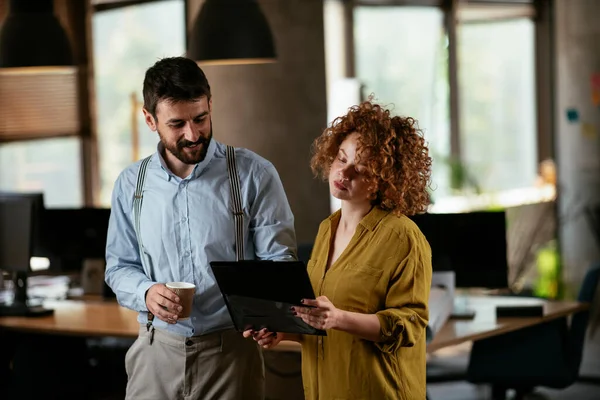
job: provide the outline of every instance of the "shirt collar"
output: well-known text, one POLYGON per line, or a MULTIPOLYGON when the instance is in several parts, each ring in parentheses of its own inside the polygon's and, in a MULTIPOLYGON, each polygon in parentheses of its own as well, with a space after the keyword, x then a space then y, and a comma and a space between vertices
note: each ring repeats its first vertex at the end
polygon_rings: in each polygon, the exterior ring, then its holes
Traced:
POLYGON ((373 231, 375 227, 379 224, 380 221, 390 213, 390 211, 386 211, 375 205, 370 211, 359 223, 369 230, 373 231))
MULTIPOLYGON (((212 138, 208 147, 206 155, 203 161, 195 165, 189 177, 184 179, 193 179, 197 178, 210 162, 214 156, 215 151, 217 146, 215 138, 212 138)), ((166 150, 161 140, 157 145, 157 157, 160 164, 161 169, 165 172, 169 181, 173 178, 181 179, 174 174, 169 168, 166 163, 162 154, 166 150)))

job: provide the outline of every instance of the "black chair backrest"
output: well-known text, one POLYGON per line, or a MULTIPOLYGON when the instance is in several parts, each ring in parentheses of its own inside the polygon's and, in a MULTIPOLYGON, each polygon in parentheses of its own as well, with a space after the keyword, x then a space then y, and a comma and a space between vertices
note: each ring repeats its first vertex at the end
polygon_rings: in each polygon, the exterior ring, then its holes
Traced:
MULTIPOLYGON (((571 323, 568 346, 569 354, 569 370, 575 379, 578 375, 581 362, 586 333, 590 314, 589 309, 575 314, 574 313, 571 323)), ((595 264, 590 267, 585 276, 579 292, 578 301, 583 302, 592 303, 594 299, 597 286, 600 279, 600 264, 595 264)))

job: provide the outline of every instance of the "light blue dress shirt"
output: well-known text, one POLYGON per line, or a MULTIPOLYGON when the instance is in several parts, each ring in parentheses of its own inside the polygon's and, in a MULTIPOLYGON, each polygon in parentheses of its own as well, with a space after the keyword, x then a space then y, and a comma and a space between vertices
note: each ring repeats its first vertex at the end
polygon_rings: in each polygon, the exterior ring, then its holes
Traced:
MULTIPOLYGON (((209 265, 211 261, 235 260, 235 223, 230 207, 230 190, 224 145, 213 139, 208 148, 206 158, 196 166, 188 177, 181 179, 169 170, 161 154, 163 147, 159 144, 148 165, 140 221, 141 239, 147 262, 142 266, 139 247, 134 227, 133 202, 137 176, 141 161, 131 165, 120 174, 114 186, 106 249, 106 282, 116 294, 118 302, 123 306, 138 311, 138 321, 143 324, 147 323, 146 291, 156 282, 186 281, 197 285, 191 318, 171 325, 154 317, 153 324, 157 328, 188 337, 234 327, 209 265)), ((293 217, 278 173, 270 162, 248 150, 239 148, 235 152, 240 181, 244 216, 245 259, 296 260, 296 242, 293 217)))

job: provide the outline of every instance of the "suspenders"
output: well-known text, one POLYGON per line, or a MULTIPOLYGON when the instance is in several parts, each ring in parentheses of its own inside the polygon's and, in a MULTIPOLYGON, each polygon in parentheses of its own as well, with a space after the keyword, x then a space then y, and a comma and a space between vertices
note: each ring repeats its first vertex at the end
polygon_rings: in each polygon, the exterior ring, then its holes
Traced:
POLYGON ((236 260, 240 261, 244 259, 244 243, 243 220, 243 216, 241 196, 240 182, 237 168, 234 148, 231 146, 226 146, 226 152, 227 166, 229 178, 232 203, 232 210, 235 221, 235 232, 236 254, 236 260))
POLYGON ((150 161, 152 156, 148 156, 142 160, 138 174, 137 179, 135 193, 133 202, 134 220, 134 225, 140 253, 140 257, 142 261, 142 264, 144 264, 144 260, 145 254, 143 250, 140 229, 140 217, 142 205, 143 197, 143 188, 147 173, 147 167, 150 161))
MULTIPOLYGON (((228 175, 231 193, 231 208, 235 222, 235 239, 236 261, 244 260, 244 241, 243 218, 240 181, 238 173, 234 148, 231 146, 226 146, 226 155, 228 175)), ((140 228, 140 219, 143 197, 143 190, 147 172, 147 168, 152 156, 148 156, 142 160, 137 178, 136 186, 133 203, 134 225, 140 252, 140 257, 142 264, 147 263, 145 259, 146 254, 142 249, 142 240, 140 228)), ((151 327, 154 316, 151 312, 148 312, 148 316, 147 331, 151 327)))

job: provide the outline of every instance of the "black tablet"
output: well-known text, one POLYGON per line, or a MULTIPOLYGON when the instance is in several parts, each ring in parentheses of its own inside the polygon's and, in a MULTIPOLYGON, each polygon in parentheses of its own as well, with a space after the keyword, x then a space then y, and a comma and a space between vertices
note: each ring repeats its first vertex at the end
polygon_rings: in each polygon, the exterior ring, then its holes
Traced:
POLYGON ((247 260, 245 261, 216 261, 209 263, 236 329, 241 332, 248 329, 258 330, 265 328, 273 332, 278 332, 317 335, 326 335, 325 331, 313 328, 292 313, 290 306, 303 306, 300 301, 305 298, 314 299, 315 297, 304 263, 300 261, 281 261, 247 260))

